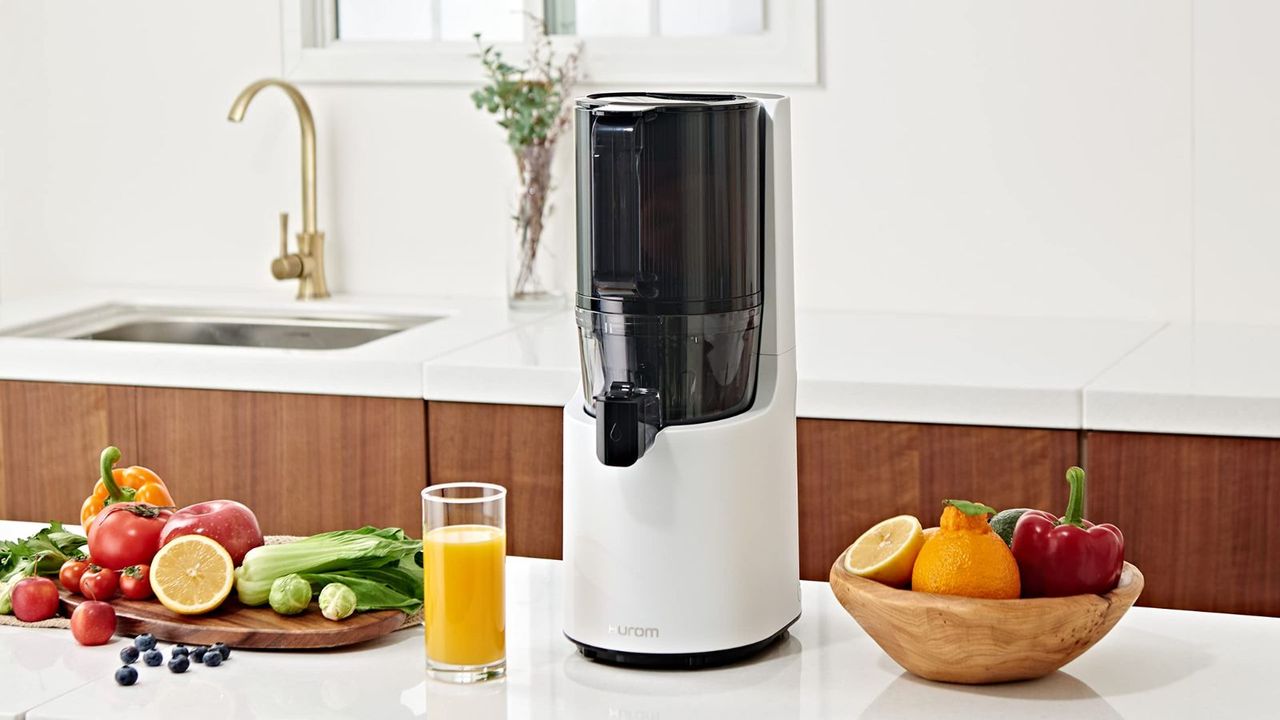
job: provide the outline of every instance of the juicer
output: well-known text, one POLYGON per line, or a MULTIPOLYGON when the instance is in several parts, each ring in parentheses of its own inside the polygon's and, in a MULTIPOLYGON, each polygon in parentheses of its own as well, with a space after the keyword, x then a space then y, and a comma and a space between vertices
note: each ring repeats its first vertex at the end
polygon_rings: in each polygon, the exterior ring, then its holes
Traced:
POLYGON ((577 262, 576 316, 582 377, 579 389, 564 408, 564 486, 565 634, 587 658, 621 665, 694 668, 734 662, 778 640, 800 615, 795 402, 796 380, 791 218, 789 100, 765 93, 596 93, 576 100, 577 262))

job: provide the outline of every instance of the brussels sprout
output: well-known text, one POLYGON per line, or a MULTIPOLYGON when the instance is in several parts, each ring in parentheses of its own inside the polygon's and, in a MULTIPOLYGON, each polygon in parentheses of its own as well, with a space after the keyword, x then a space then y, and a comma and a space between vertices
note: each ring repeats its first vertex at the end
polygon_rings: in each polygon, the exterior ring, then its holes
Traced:
POLYGON ((297 574, 291 574, 276 579, 272 584, 269 594, 269 606, 278 613, 284 615, 294 615, 303 612, 308 606, 312 596, 310 583, 297 574))
POLYGON ((321 611, 325 618, 336 621, 344 619, 353 613, 357 604, 357 597, 353 590, 345 584, 336 582, 325 585, 319 596, 319 604, 321 611))

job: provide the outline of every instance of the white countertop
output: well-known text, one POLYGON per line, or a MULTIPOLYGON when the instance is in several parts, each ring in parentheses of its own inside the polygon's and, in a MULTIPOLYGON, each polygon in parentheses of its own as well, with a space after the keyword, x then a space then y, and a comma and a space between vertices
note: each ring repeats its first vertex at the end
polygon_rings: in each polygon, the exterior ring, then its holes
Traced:
POLYGON ((0 302, 0 379, 48 381, 408 398, 423 398, 423 362, 544 317, 547 313, 510 312, 502 300, 455 297, 415 298, 339 296, 315 303, 298 304, 283 287, 276 293, 195 292, 179 290, 90 289, 0 302), (106 303, 282 311, 370 313, 441 317, 428 323, 353 348, 336 350, 304 350, 30 338, 1 336, 5 330, 106 303))
MULTIPOLYGON (((170 720, 175 717, 228 718, 489 718, 813 718, 852 717, 906 719, 952 717, 1150 718, 1261 717, 1275 714, 1274 661, 1280 641, 1280 619, 1134 607, 1100 644, 1059 672, 1038 681, 983 687, 953 686, 918 680, 895 665, 841 609, 825 583, 802 582, 802 615, 789 636, 753 660, 727 668, 687 672, 626 670, 585 661, 561 634, 560 562, 510 557, 508 564, 508 679, 478 686, 459 687, 426 680, 422 631, 412 628, 354 648, 327 652, 256 652, 237 649, 221 668, 196 667, 182 675, 143 666, 137 686, 119 688, 112 678, 125 637, 101 647, 79 647, 67 631, 0 627, 0 718, 100 720, 105 717, 170 720)), ((31 534, 39 525, 0 521, 0 539, 31 534)))
MULTIPOLYGON (((573 395, 580 377, 576 332, 571 311, 511 312, 501 299, 465 298, 339 297, 302 306, 285 293, 222 293, 105 288, 0 302, 0 379, 392 397, 465 402, 560 406, 573 395), (440 316, 437 320, 349 349, 320 351, 4 337, 5 330, 108 303, 237 309, 440 316)), ((807 418, 1280 437, 1280 328, 1081 319, 918 315, 802 310, 797 313, 798 415, 807 418)))
POLYGON ((1209 324, 1177 324, 1168 326, 1085 388, 1085 424, 1088 429, 1239 436, 1280 437, 1280 327, 1209 324))
MULTIPOLYGON (((1160 323, 1098 320, 900 315, 841 312, 801 311, 797 315, 798 416, 820 418, 1039 427, 1077 429, 1082 427, 1082 393, 1084 386, 1159 330, 1160 323)), ((561 406, 574 392, 579 378, 576 332, 571 312, 563 312, 425 363, 425 398, 432 400, 561 406)))

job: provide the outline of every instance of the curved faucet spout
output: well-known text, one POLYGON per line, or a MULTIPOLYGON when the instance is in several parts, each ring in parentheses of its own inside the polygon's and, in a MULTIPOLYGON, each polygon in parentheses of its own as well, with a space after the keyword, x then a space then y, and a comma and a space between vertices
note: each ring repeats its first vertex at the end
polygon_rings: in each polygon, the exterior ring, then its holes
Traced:
POLYGON ((227 116, 230 122, 241 122, 250 103, 259 91, 269 86, 277 87, 287 94, 292 101, 298 115, 301 132, 302 206, 303 220, 302 232, 306 235, 313 235, 317 232, 316 213, 316 146, 314 122, 308 103, 296 87, 280 79, 267 78, 255 82, 246 87, 235 100, 227 116))

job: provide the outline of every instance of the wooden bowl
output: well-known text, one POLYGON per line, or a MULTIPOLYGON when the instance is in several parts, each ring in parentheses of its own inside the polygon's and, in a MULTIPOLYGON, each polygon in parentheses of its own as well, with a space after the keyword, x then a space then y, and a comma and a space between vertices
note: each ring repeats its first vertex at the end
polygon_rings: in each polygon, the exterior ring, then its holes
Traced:
POLYGON ((869 635, 897 663, 915 675, 934 681, 970 684, 986 684, 1039 678, 1056 670, 1077 657, 1106 635, 1137 599, 1145 585, 1142 573, 1126 561, 1118 587, 1105 595, 1080 595, 1067 597, 1003 600, 977 599, 896 589, 846 572, 843 552, 830 571, 830 584, 839 602, 869 635))

